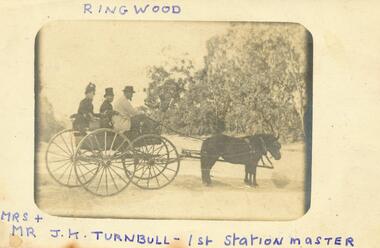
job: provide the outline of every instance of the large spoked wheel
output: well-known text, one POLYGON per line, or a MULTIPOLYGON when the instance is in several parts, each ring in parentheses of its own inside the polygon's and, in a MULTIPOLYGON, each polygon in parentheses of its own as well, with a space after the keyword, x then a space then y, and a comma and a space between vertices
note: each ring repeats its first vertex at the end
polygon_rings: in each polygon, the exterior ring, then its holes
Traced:
POLYGON ((62 185, 69 187, 75 187, 80 185, 74 172, 74 159, 73 159, 76 147, 75 138, 76 131, 70 129, 66 129, 54 135, 50 140, 47 148, 45 157, 47 169, 49 173, 55 181, 62 185))
POLYGON ((75 173, 79 182, 85 189, 93 194, 100 196, 111 196, 120 192, 128 186, 134 174, 135 168, 135 162, 132 148, 130 141, 122 134, 120 134, 111 129, 102 128, 92 132, 85 136, 78 145, 74 158, 74 163, 75 173))
POLYGON ((132 183, 141 188, 146 189, 159 189, 164 187, 171 183, 177 175, 180 167, 180 161, 178 153, 174 145, 167 138, 157 135, 152 135, 148 134, 139 137, 132 142, 133 150, 134 148, 136 166, 134 176, 132 180, 132 183))

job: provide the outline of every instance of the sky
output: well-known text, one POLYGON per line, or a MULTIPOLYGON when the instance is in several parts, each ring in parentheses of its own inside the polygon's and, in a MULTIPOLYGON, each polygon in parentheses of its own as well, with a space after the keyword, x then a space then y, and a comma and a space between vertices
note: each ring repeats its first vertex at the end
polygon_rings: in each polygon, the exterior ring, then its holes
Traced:
POLYGON ((40 75, 42 90, 41 94, 46 97, 53 107, 56 118, 61 120, 66 119, 77 110, 80 100, 84 98, 84 91, 87 84, 91 82, 96 84, 97 90, 94 102, 95 112, 98 112, 106 87, 114 87, 115 98, 121 97, 124 85, 132 85, 137 92, 132 102, 134 106, 143 105, 146 95, 142 90, 148 86, 147 70, 150 66, 161 65, 170 59, 183 58, 184 54, 193 61, 196 68, 200 68, 203 64, 203 58, 206 54, 206 41, 215 35, 224 33, 230 24, 226 22, 163 22, 141 21, 58 21, 48 23, 39 32, 39 50, 37 54, 39 58, 38 68, 40 75))

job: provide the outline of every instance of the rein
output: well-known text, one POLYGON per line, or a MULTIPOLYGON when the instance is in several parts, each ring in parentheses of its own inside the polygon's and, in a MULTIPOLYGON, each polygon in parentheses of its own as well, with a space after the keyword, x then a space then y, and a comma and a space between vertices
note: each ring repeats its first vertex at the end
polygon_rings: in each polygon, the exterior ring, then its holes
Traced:
MULTIPOLYGON (((163 124, 163 123, 156 120, 147 115, 145 115, 147 118, 158 125, 159 125, 179 135, 189 138, 201 141, 205 141, 206 139, 199 138, 194 136, 188 135, 184 133, 174 129, 169 126, 163 124)), ((267 154, 263 154, 260 158, 263 164, 263 167, 273 168, 273 165, 267 154), (267 166, 264 161, 263 158, 264 155, 266 159, 270 164, 272 166, 267 166)), ((247 138, 242 139, 245 141, 248 146, 249 150, 248 154, 253 154, 254 149, 247 138)), ((243 152, 245 153, 239 153, 231 155, 228 155, 232 157, 244 156, 242 155, 247 155, 247 152, 243 152)), ((266 151, 266 146, 265 149, 266 151)), ((211 155, 213 154, 208 154, 211 155)))
POLYGON ((161 122, 157 121, 154 119, 146 115, 147 118, 159 125, 179 135, 190 138, 197 140, 203 141, 206 139, 199 138, 194 136, 188 135, 184 133, 174 129, 166 125, 165 125, 161 122))

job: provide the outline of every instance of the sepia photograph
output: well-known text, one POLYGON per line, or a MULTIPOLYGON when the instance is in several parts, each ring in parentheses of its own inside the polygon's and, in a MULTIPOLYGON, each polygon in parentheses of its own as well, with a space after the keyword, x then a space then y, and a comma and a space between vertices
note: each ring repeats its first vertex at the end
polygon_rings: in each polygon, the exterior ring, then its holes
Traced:
POLYGON ((36 205, 44 212, 54 216, 147 219, 255 220, 294 220, 303 216, 310 209, 312 140, 312 92, 313 42, 311 33, 298 23, 167 21, 52 21, 40 28, 35 40, 35 141, 34 198, 36 205))

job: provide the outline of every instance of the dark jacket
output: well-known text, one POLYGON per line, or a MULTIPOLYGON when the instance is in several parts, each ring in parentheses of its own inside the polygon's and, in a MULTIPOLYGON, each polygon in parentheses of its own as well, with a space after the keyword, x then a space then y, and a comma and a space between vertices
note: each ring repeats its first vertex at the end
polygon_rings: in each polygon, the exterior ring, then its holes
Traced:
POLYGON ((102 104, 100 108, 101 122, 101 127, 110 128, 112 128, 112 117, 113 113, 114 113, 112 104, 109 101, 105 100, 102 104))
POLYGON ((89 127, 89 124, 91 119, 91 115, 94 115, 93 109, 94 109, 91 99, 86 98, 81 101, 76 116, 75 114, 75 119, 73 123, 73 127, 75 131, 80 131, 81 134, 85 134, 85 129, 89 127))

